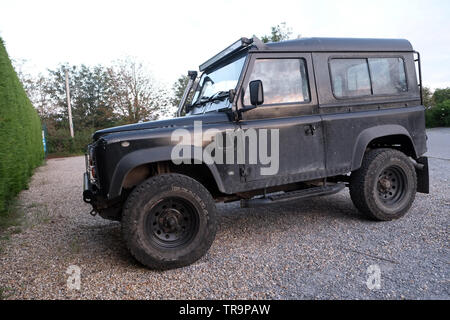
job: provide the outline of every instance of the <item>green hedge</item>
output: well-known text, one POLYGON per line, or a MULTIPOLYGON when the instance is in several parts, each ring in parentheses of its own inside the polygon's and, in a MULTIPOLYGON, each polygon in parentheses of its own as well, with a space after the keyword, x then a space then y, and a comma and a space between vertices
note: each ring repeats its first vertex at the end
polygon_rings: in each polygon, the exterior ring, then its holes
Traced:
POLYGON ((1 38, 0 39, 0 213, 4 212, 9 201, 23 189, 27 187, 27 184, 34 168, 41 164, 44 155, 42 142, 41 123, 38 115, 27 96, 13 68, 1 38))
POLYGON ((427 127, 450 127, 450 100, 445 100, 431 107, 428 107, 425 112, 426 124, 427 127))
POLYGON ((64 128, 60 128, 48 133, 47 138, 47 143, 48 153, 52 155, 61 155, 61 156, 82 154, 86 153, 87 145, 92 142, 92 134, 96 131, 93 129, 84 129, 75 131, 74 139, 70 138, 69 129, 64 128))

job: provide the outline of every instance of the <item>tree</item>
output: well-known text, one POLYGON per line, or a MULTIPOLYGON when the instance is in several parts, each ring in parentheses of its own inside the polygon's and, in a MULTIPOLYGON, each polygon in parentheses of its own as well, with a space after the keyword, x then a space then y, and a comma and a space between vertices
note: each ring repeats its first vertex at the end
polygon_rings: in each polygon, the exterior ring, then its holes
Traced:
POLYGON ((60 65, 56 70, 49 70, 49 78, 44 90, 48 96, 53 107, 53 116, 53 120, 57 121, 61 127, 66 127, 68 119, 68 113, 65 83, 65 72, 68 71, 69 75, 69 83, 72 109, 73 121, 75 129, 107 127, 114 123, 115 118, 110 100, 111 91, 109 75, 106 68, 102 66, 89 67, 85 65, 75 66, 71 66, 67 65, 60 65))
POLYGON ((436 105, 441 103, 447 100, 450 100, 450 88, 446 88, 444 89, 436 89, 433 94, 433 103, 436 105))
POLYGON ((172 88, 174 96, 171 100, 171 101, 173 105, 178 107, 179 104, 182 98, 184 92, 189 80, 189 77, 185 75, 181 75, 173 85, 172 88))
POLYGON ((423 97, 423 102, 425 107, 427 107, 427 108, 432 106, 432 94, 430 88, 426 87, 423 87, 422 91, 423 97))
MULTIPOLYGON (((287 40, 291 38, 292 32, 291 28, 287 27, 285 22, 281 22, 280 24, 271 27, 271 34, 262 36, 261 39, 264 43, 273 42, 279 42, 285 40, 287 40)), ((299 34, 298 39, 300 36, 299 34)))
POLYGON ((54 111, 50 102, 50 98, 48 94, 49 79, 41 73, 37 75, 32 75, 24 71, 25 66, 28 62, 22 59, 23 60, 13 60, 14 67, 25 91, 28 97, 34 106, 37 110, 39 115, 42 119, 48 118, 54 111))
POLYGON ((450 99, 447 99, 436 104, 433 111, 432 117, 434 126, 445 127, 450 127, 450 99))
POLYGON ((111 80, 106 68, 99 65, 92 67, 81 65, 79 68, 74 80, 76 88, 74 99, 75 106, 74 111, 75 118, 81 122, 83 127, 87 127, 96 128, 110 126, 116 119, 113 110, 112 104, 110 100, 111 92, 110 84, 111 80))
POLYGON ((170 99, 167 91, 158 85, 144 65, 130 58, 126 59, 117 61, 116 64, 108 69, 109 79, 110 77, 111 100, 113 107, 115 113, 127 123, 133 123, 146 120, 156 120, 170 108, 170 99))
POLYGON ((19 72, 22 83, 30 99, 37 110, 43 123, 46 125, 48 134, 47 144, 49 152, 67 154, 84 152, 87 144, 91 142, 92 133, 96 130, 123 124, 156 119, 174 113, 168 90, 155 81, 143 64, 131 59, 117 61, 113 66, 105 66, 101 65, 93 66, 64 64, 48 70, 43 74, 32 76, 24 72, 19 72), (70 95, 75 136, 72 140, 69 134, 65 78, 66 69, 69 74, 70 95))
MULTIPOLYGON (((175 116, 178 107, 183 95, 189 81, 189 77, 187 75, 183 75, 178 78, 178 80, 173 84, 172 88, 174 97, 171 100, 172 105, 176 108, 173 113, 175 116)), ((192 89, 187 99, 187 103, 191 102, 193 98, 194 92, 192 89)))
POLYGON ((23 85, 39 114, 51 131, 51 128, 60 129, 68 127, 68 114, 65 83, 65 71, 69 72, 69 83, 71 99, 73 121, 75 130, 94 129, 109 127, 118 124, 135 122, 156 119, 169 113, 173 114, 169 92, 155 81, 143 64, 129 58, 122 60, 118 60, 114 65, 106 67, 101 65, 93 66, 80 65, 78 66, 66 64, 47 70, 47 74, 34 77, 22 72, 20 73, 23 85))
POLYGON ((425 113, 426 127, 446 127, 450 126, 450 88, 440 89, 436 89, 432 95, 430 89, 424 86, 423 90, 423 94, 424 104, 426 108, 425 113))

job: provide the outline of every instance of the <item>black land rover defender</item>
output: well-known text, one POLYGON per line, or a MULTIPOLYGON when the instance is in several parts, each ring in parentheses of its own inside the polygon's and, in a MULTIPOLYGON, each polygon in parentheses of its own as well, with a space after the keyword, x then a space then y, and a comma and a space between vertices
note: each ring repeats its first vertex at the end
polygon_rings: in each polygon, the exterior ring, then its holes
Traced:
MULTIPOLYGON (((428 160, 423 155, 426 151, 426 138, 419 55, 407 40, 383 39, 357 39, 309 38, 265 44, 255 37, 241 39, 200 66, 200 77, 194 70, 188 73, 190 80, 178 109, 178 118, 134 124, 97 131, 87 151, 83 199, 93 206, 93 214, 122 222, 123 237, 133 256, 149 268, 166 269, 189 265, 204 255, 211 245, 216 233, 216 202, 240 201, 244 208, 336 193, 348 186, 354 206, 370 218, 385 221, 400 218, 409 210, 417 192, 428 193, 428 160), (254 136, 272 138, 272 143, 258 145, 278 163, 267 173, 268 162, 252 161, 252 155, 245 151, 240 161, 210 162, 201 157, 208 144, 222 135, 228 137, 231 132, 233 141, 245 145, 254 136), (174 160, 174 149, 181 146, 188 150, 180 156, 182 161, 174 160), (204 134, 208 137, 197 140, 196 136, 204 134), (212 138, 206 132, 217 132, 212 138)), ((218 142, 212 154, 236 160, 239 147, 218 142)))

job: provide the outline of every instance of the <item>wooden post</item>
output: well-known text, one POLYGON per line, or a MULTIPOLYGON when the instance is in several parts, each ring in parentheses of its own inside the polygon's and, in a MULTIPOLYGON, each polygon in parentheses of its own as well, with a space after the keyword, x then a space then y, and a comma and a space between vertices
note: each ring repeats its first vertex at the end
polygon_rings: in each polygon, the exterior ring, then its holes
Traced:
POLYGON ((72 118, 71 106, 70 97, 69 79, 68 76, 68 71, 66 68, 65 72, 65 76, 66 92, 67 101, 68 109, 69 122, 70 132, 71 137, 74 138, 74 134, 72 118))

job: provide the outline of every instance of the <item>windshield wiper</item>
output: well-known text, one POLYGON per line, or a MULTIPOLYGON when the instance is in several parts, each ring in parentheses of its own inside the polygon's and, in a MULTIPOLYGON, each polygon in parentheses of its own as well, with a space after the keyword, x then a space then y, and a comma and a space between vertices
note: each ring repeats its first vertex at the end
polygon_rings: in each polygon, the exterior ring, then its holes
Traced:
POLYGON ((208 102, 211 102, 223 100, 223 99, 228 97, 229 95, 229 91, 219 91, 211 96, 208 100, 208 102))
POLYGON ((229 96, 229 92, 227 91, 221 91, 217 92, 210 97, 206 97, 204 96, 199 99, 200 100, 191 105, 192 106, 194 107, 197 106, 207 103, 218 101, 220 101, 229 96))
POLYGON ((191 104, 191 107, 194 107, 202 105, 202 104, 207 102, 209 98, 210 97, 202 97, 198 99, 195 103, 191 104))

